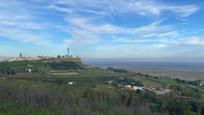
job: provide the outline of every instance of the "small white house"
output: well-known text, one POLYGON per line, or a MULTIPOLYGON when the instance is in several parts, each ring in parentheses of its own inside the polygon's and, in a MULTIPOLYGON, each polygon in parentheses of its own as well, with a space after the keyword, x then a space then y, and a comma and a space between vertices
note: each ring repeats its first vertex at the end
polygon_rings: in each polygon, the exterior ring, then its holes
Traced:
POLYGON ((125 85, 124 88, 126 88, 131 89, 131 85, 125 85))
POLYGON ((134 86, 132 86, 132 90, 136 91, 139 90, 143 91, 144 89, 144 87, 134 86))
POLYGON ((32 71, 32 69, 28 69, 28 72, 31 73, 32 71))
POLYGON ((199 83, 200 86, 204 86, 204 81, 200 81, 200 85, 199 83))
POLYGON ((25 72, 31 73, 32 71, 33 70, 29 68, 24 70, 27 71, 25 72))
POLYGON ((73 85, 75 83, 71 81, 67 83, 69 84, 67 85, 73 85))
POLYGON ((111 80, 109 81, 108 82, 109 86, 110 85, 114 83, 114 82, 115 81, 111 80))
POLYGON ((117 87, 119 88, 123 88, 125 86, 118 84, 117 87))

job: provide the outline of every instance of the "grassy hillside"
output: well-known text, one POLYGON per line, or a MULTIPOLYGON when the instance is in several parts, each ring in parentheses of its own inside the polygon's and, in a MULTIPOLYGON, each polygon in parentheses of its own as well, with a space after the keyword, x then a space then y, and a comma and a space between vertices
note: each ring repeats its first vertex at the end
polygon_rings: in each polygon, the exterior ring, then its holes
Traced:
POLYGON ((31 69, 33 73, 43 73, 48 72, 52 70, 75 70, 84 69, 84 65, 81 63, 70 61, 62 61, 54 62, 56 61, 51 62, 37 61, 14 61, 12 62, 1 62, 0 65, 0 72, 3 73, 8 73, 8 71, 12 71, 16 73, 23 73, 27 72, 27 69, 31 69))

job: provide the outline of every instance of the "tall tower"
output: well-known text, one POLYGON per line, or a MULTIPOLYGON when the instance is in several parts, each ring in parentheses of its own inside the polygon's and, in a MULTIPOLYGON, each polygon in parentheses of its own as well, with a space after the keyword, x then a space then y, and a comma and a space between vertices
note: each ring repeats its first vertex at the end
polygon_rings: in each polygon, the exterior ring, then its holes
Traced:
POLYGON ((19 58, 22 58, 23 57, 21 52, 20 51, 19 58))
POLYGON ((71 49, 67 48, 67 56, 70 56, 70 50, 71 49))

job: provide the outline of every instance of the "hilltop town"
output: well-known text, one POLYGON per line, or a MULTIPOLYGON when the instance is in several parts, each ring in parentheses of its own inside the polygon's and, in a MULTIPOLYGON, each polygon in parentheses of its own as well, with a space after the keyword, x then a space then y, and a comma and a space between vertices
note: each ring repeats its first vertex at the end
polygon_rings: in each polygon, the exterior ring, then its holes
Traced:
POLYGON ((56 57, 48 56, 23 56, 23 55, 20 51, 19 56, 13 57, 0 57, 0 62, 6 62, 21 61, 81 61, 80 57, 78 55, 74 57, 75 56, 70 55, 69 50, 69 48, 67 48, 67 54, 60 56, 62 55, 57 55, 56 57))

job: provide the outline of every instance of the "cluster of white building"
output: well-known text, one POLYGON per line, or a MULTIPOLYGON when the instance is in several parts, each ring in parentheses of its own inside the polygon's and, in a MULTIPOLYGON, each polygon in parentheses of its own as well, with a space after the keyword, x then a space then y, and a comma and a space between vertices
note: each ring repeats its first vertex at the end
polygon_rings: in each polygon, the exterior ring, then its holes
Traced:
POLYGON ((34 57, 30 56, 26 57, 22 56, 22 53, 20 53, 18 57, 0 57, 0 62, 8 62, 17 61, 21 61, 30 60, 28 61, 37 60, 50 59, 54 57, 44 56, 38 56, 34 57))
POLYGON ((18 61, 31 60, 40 60, 40 58, 36 57, 25 57, 21 58, 17 57, 1 57, 0 60, 0 62, 7 62, 18 61))
POLYGON ((146 89, 144 87, 140 86, 128 85, 126 85, 122 88, 125 89, 129 89, 134 91, 141 90, 139 91, 144 91, 146 89))
POLYGON ((134 85, 128 84, 124 85, 124 84, 117 83, 119 84, 114 84, 114 81, 112 80, 107 82, 109 83, 107 84, 111 85, 115 85, 119 88, 121 89, 125 89, 135 91, 139 91, 137 90, 142 91, 151 91, 158 95, 164 95, 171 92, 171 90, 170 89, 160 88, 149 88, 141 86, 134 85))
POLYGON ((135 91, 139 90, 144 91, 145 89, 145 87, 141 86, 134 85, 126 84, 126 85, 118 83, 119 84, 114 84, 114 80, 110 80, 112 81, 108 81, 109 86, 110 85, 114 85, 113 84, 115 85, 119 88, 123 89, 127 89, 135 91))

